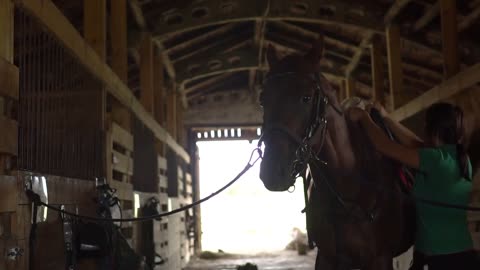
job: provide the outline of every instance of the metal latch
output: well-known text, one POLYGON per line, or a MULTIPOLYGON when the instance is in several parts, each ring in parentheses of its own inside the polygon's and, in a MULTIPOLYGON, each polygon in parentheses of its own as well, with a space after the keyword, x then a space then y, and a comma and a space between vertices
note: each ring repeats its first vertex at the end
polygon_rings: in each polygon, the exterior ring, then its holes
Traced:
POLYGON ((16 261, 18 258, 19 257, 23 255, 24 251, 23 249, 18 247, 14 247, 9 249, 8 250, 6 254, 6 258, 11 261, 16 261))

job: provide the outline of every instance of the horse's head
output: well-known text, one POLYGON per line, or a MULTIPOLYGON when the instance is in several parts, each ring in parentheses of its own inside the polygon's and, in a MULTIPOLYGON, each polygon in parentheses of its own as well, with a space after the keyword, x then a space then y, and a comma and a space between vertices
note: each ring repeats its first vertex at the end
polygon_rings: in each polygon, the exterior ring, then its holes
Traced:
POLYGON ((265 151, 261 166, 260 177, 267 189, 273 191, 285 191, 295 183, 295 174, 299 172, 294 164, 298 157, 296 153, 300 146, 306 142, 315 152, 319 151, 325 137, 327 104, 333 100, 337 103, 335 93, 325 78, 320 74, 319 65, 323 51, 323 40, 317 40, 313 45, 311 50, 306 55, 290 55, 278 60, 275 50, 271 45, 267 51, 267 57, 270 69, 265 79, 260 99, 264 111, 263 120, 263 128, 264 134, 261 139, 265 144, 265 151))

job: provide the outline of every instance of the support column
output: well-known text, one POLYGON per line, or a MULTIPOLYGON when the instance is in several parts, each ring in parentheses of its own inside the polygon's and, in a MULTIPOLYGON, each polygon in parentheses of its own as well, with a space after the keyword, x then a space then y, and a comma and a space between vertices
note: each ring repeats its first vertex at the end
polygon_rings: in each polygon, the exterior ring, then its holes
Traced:
POLYGON ((185 136, 185 131, 184 127, 183 118, 184 108, 182 100, 182 95, 179 93, 177 93, 177 99, 176 97, 177 105, 177 116, 176 120, 177 122, 176 126, 177 132, 176 130, 177 137, 177 141, 182 147, 186 147, 185 136))
POLYGON ((459 72, 459 67, 460 67, 458 55, 458 40, 457 21, 457 17, 456 0, 440 0, 441 23, 442 31, 442 49, 444 65, 444 75, 446 80, 459 72))
POLYGON ((355 94, 355 80, 352 78, 350 77, 345 80, 345 98, 347 98, 347 99, 351 97, 355 94))
POLYGON ((95 51, 101 59, 105 61, 106 57, 106 0, 84 0, 84 37, 87 42, 95 51))
MULTIPOLYGON (((128 68, 127 35, 127 5, 126 0, 116 0, 110 2, 110 44, 112 52, 111 63, 111 68, 124 83, 128 84, 128 68)), ((121 127, 130 132, 131 128, 131 115, 129 109, 124 106, 114 98, 112 98, 112 109, 111 114, 114 121, 118 123, 121 127)))
POLYGON ((9 173, 13 168, 14 160, 17 155, 18 147, 18 124, 16 120, 12 119, 14 116, 13 112, 19 97, 19 72, 17 67, 13 65, 14 53, 14 3, 10 0, 0 0, 0 132, 0 175, 9 173))
POLYGON ((396 25, 389 25, 386 29, 386 36, 387 52, 389 73, 390 89, 390 97, 391 111, 398 107, 402 105, 401 102, 397 97, 402 94, 403 88, 403 78, 401 56, 401 41, 399 27, 396 25))
POLYGON ((171 88, 167 89, 167 104, 166 102, 167 110, 167 114, 166 125, 168 133, 176 140, 177 138, 177 114, 177 93, 175 85, 174 84, 171 88))
POLYGON ((371 55, 372 77, 373 99, 378 101, 384 106, 386 105, 384 83, 384 73, 383 48, 382 43, 379 36, 375 36, 372 42, 371 55))
POLYGON ((161 54, 157 53, 154 58, 154 95, 155 99, 154 104, 155 114, 155 118, 158 123, 163 126, 165 121, 164 105, 165 97, 164 74, 164 67, 162 61, 161 54))
POLYGON ((154 81, 153 77, 154 71, 153 62, 154 58, 152 37, 150 33, 143 33, 140 46, 140 101, 144 107, 152 116, 155 114, 154 109, 154 81))

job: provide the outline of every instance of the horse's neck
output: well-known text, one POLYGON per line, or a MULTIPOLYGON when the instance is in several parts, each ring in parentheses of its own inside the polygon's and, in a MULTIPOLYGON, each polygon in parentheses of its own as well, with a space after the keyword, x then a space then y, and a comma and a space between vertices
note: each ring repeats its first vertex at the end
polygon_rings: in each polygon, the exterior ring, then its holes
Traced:
POLYGON ((325 139, 324 152, 326 157, 326 161, 330 164, 330 168, 343 174, 348 174, 353 172, 356 164, 356 160, 350 137, 349 127, 348 126, 344 116, 336 114, 330 114, 329 119, 328 131, 325 139))

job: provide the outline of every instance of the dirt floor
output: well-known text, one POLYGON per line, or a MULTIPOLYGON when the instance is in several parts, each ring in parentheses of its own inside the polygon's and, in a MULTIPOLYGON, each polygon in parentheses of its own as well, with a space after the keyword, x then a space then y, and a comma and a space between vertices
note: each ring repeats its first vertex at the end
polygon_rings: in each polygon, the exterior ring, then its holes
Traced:
POLYGON ((249 263, 257 265, 259 270, 313 270, 315 261, 316 251, 311 251, 306 255, 302 256, 298 255, 296 251, 281 251, 273 253, 253 255, 229 255, 216 259, 205 259, 193 258, 185 270, 224 270, 237 269, 237 266, 249 263))

